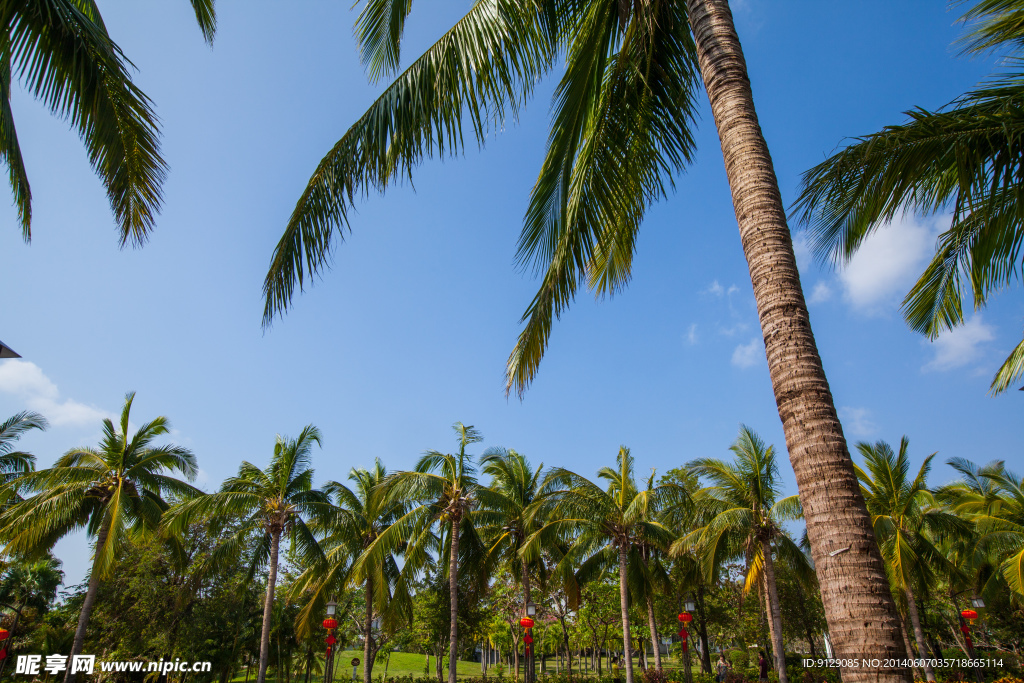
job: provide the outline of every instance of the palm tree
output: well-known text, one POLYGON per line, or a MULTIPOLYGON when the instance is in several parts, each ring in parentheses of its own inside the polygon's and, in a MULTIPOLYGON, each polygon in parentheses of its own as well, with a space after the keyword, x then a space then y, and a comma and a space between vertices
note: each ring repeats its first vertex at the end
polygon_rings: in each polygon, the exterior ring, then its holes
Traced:
POLYGON ((1002 576, 1013 591, 1024 597, 1024 478, 1006 470, 1000 461, 988 465, 975 471, 979 480, 973 487, 977 492, 962 491, 953 508, 954 512, 965 516, 974 522, 979 536, 978 545, 981 552, 994 555, 1000 567, 1002 576))
MULTIPOLYGON (((980 53, 999 48, 1009 52, 1014 71, 961 96, 944 109, 931 112, 920 108, 907 112, 908 121, 862 137, 805 173, 797 205, 803 222, 810 226, 816 253, 840 263, 850 259, 870 234, 904 212, 927 214, 953 209, 952 225, 939 238, 933 258, 903 301, 902 311, 909 327, 932 338, 964 322, 963 290, 970 289, 975 310, 985 305, 989 295, 1011 284, 1020 274, 1024 225, 1020 217, 1022 179, 1018 169, 1022 154, 1019 138, 1024 126, 1019 107, 1024 100, 1024 73, 1019 68, 1024 27, 1024 3, 1019 0, 979 0, 960 18, 974 27, 964 40, 966 51, 980 53)), ((1024 373, 1024 339, 1011 352, 991 382, 991 393, 1002 393, 1024 373)))
POLYGON ((480 561, 483 547, 475 526, 475 513, 482 488, 477 479, 472 456, 465 451, 470 445, 482 441, 483 437, 473 426, 457 422, 453 425, 459 447, 456 455, 429 450, 417 462, 413 471, 401 471, 388 476, 381 484, 382 495, 391 504, 405 501, 411 508, 376 538, 356 563, 353 571, 361 575, 366 564, 381 563, 386 556, 402 543, 409 543, 404 555, 405 570, 413 573, 430 564, 430 553, 435 550, 446 555, 450 598, 449 683, 456 683, 458 654, 458 582, 461 570, 466 564, 480 561), (434 527, 440 527, 441 538, 433 533, 434 527))
MULTIPOLYGON (((355 199, 372 190, 384 191, 426 158, 463 152, 463 122, 468 122, 479 146, 531 95, 535 82, 555 68, 555 56, 564 51, 567 62, 556 95, 548 152, 533 192, 519 246, 518 262, 543 274, 540 288, 523 317, 525 326, 507 363, 507 390, 522 394, 538 370, 553 325, 584 281, 599 294, 613 294, 628 284, 638 229, 647 207, 664 193, 695 153, 692 132, 698 82, 702 80, 710 100, 763 332, 770 375, 800 493, 831 634, 838 653, 876 652, 892 659, 904 656, 897 617, 834 403, 813 336, 777 180, 755 110, 744 58, 727 0, 688 0, 679 3, 594 0, 576 3, 478 0, 462 19, 397 77, 319 163, 290 216, 264 282, 264 326, 287 309, 296 291, 326 268, 333 242, 342 239, 355 199), (836 548, 851 548, 847 556, 831 554, 836 548)), ((357 24, 363 59, 374 81, 397 72, 404 24, 413 3, 367 0, 357 24)), ((881 673, 884 680, 904 680, 908 672, 881 673)), ((876 675, 849 670, 851 681, 876 675)))
POLYGON ((617 467, 600 469, 597 476, 608 481, 608 489, 604 490, 586 478, 563 468, 555 468, 549 472, 541 488, 546 494, 547 523, 528 538, 521 553, 527 560, 539 557, 542 544, 550 544, 557 539, 566 539, 570 548, 559 564, 579 564, 578 575, 585 577, 611 564, 617 564, 618 571, 626 683, 633 683, 629 613, 629 561, 632 553, 636 562, 637 549, 647 546, 666 547, 672 542, 671 532, 655 518, 661 510, 685 499, 685 490, 673 483, 651 486, 639 491, 634 479, 634 463, 628 447, 621 446, 617 456, 617 467))
MULTIPOLYGON (((110 575, 118 554, 135 537, 155 533, 168 506, 167 497, 185 499, 201 492, 169 473, 179 472, 190 482, 197 473, 196 458, 188 449, 174 445, 152 445, 155 438, 169 433, 169 421, 162 416, 140 426, 132 437, 128 434, 130 413, 135 394, 128 392, 117 428, 109 418, 103 421, 103 439, 98 448, 83 447, 70 450, 58 459, 51 468, 29 473, 11 483, 34 495, 10 508, 2 517, 0 534, 7 540, 4 554, 33 554, 49 550, 57 540, 83 527, 95 541, 92 566, 70 656, 81 654, 87 626, 101 580, 110 575)), ((65 683, 73 683, 75 675, 69 666, 65 683)))
MULTIPOLYGON (((64 573, 61 569, 61 561, 51 556, 28 562, 18 562, 7 568, 0 580, 0 606, 10 610, 14 613, 14 618, 9 630, 11 639, 17 637, 17 626, 26 608, 32 608, 38 616, 44 614, 56 598, 58 589, 64 579, 64 573)), ((5 656, 0 662, 0 675, 12 654, 8 643, 4 643, 5 656)))
POLYGON ((35 456, 29 453, 15 450, 15 443, 27 432, 33 429, 44 430, 48 428, 48 423, 44 417, 36 413, 24 411, 9 418, 0 425, 0 505, 7 505, 9 500, 13 499, 17 500, 17 492, 9 485, 15 480, 33 470, 35 463, 35 456))
POLYGON ((269 563, 260 643, 260 661, 257 683, 264 683, 269 660, 270 634, 281 541, 285 537, 293 551, 311 563, 320 560, 322 555, 313 533, 307 525, 307 518, 327 525, 333 512, 326 493, 313 488, 312 447, 321 444, 321 434, 314 425, 306 425, 296 439, 277 436, 269 466, 264 471, 246 460, 241 463, 238 474, 225 480, 218 492, 193 499, 175 507, 167 514, 166 527, 172 533, 180 533, 192 520, 207 519, 216 524, 234 523, 236 531, 210 554, 211 567, 235 566, 245 548, 252 552, 250 572, 269 563))
POLYGON ((709 479, 713 485, 700 490, 693 496, 700 515, 708 519, 707 525, 690 533, 688 541, 697 551, 704 565, 704 576, 713 575, 713 564, 724 554, 742 549, 748 564, 745 590, 749 591, 760 583, 767 606, 769 632, 780 683, 787 681, 781 617, 773 555, 783 556, 795 566, 807 566, 807 560, 795 542, 786 535, 782 527, 783 521, 799 519, 802 513, 798 496, 779 498, 780 489, 779 472, 774 447, 767 444, 749 427, 741 426, 738 438, 730 448, 734 455, 733 462, 711 459, 698 459, 688 466, 695 475, 709 479))
POLYGON ((909 440, 903 436, 897 453, 883 440, 874 444, 858 443, 857 448, 864 458, 865 468, 856 467, 882 554, 885 559, 889 577, 895 591, 903 594, 919 652, 924 661, 926 680, 935 681, 935 673, 928 660, 926 644, 913 588, 915 583, 926 586, 933 582, 932 566, 940 566, 948 572, 953 570, 944 555, 935 545, 935 539, 943 536, 965 534, 970 530, 959 517, 935 505, 926 481, 935 453, 927 457, 913 480, 909 480, 909 440))
POLYGON ((360 576, 352 572, 353 564, 387 528, 400 519, 405 510, 404 502, 386 500, 379 485, 387 478, 387 470, 378 458, 373 469, 353 468, 347 478, 355 484, 354 490, 336 481, 326 483, 323 490, 335 499, 339 512, 324 529, 326 536, 320 543, 324 551, 324 562, 310 565, 294 584, 293 590, 296 595, 305 594, 308 599, 300 615, 299 635, 307 634, 329 598, 343 593, 348 585, 363 585, 366 612, 360 628, 364 639, 364 683, 370 683, 376 655, 383 643, 374 636, 373 624, 376 616, 381 618, 384 629, 391 632, 397 629, 401 618, 411 619, 411 603, 407 583, 407 574, 402 574, 394 554, 385 555, 382 562, 365 562, 360 576))
MULTIPOLYGON (((21 79, 27 90, 48 107, 52 113, 69 121, 78 131, 88 151, 90 163, 103 182, 121 233, 121 244, 145 242, 162 202, 162 183, 168 167, 160 155, 158 121, 148 97, 133 83, 129 70, 131 64, 110 37, 94 0, 11 0, 0 6, 0 157, 6 163, 25 242, 31 239, 31 193, 10 105, 13 75, 21 79)), ((214 0, 190 0, 205 40, 211 45, 216 27, 214 0)))
MULTIPOLYGON (((488 552, 496 556, 499 562, 507 567, 511 575, 522 585, 523 597, 521 616, 527 616, 526 608, 532 599, 530 577, 531 569, 542 568, 542 562, 529 563, 520 553, 528 537, 542 526, 541 514, 544 497, 540 490, 541 475, 543 464, 534 469, 524 455, 498 447, 486 450, 481 459, 482 473, 491 476, 490 485, 479 490, 480 509, 475 513, 479 532, 488 548, 488 552)), ((532 662, 528 656, 525 671, 525 683, 532 683, 532 662)), ((518 671, 518 648, 514 648, 515 670, 518 671)))

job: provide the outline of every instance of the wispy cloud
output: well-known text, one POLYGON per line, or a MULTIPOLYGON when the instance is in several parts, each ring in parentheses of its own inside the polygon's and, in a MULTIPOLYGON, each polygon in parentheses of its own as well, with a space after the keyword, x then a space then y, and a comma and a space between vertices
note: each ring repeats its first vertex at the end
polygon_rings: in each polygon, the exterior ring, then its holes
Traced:
POLYGON ((923 371, 944 371, 964 366, 978 359, 981 354, 981 345, 994 339, 994 328, 984 323, 980 315, 976 315, 962 325, 941 335, 932 342, 923 342, 935 351, 934 356, 930 362, 923 366, 923 371))
POLYGON ((706 289, 702 290, 702 293, 709 294, 716 296, 721 296, 725 293, 725 289, 722 286, 718 281, 719 280, 714 280, 706 289))
POLYGON ((881 228, 865 241, 852 259, 840 271, 838 276, 844 291, 844 297, 854 308, 863 313, 876 314, 893 310, 923 270, 926 262, 933 252, 941 218, 927 223, 907 214, 881 228))
POLYGON ((689 327, 686 334, 686 338, 690 345, 696 345, 699 339, 697 333, 697 323, 692 323, 689 327))
POLYGON ((863 438, 867 438, 875 434, 877 430, 877 426, 870 419, 870 412, 867 408, 847 407, 840 407, 838 411, 845 432, 852 436, 863 438))
POLYGON ((46 376, 38 366, 28 361, 12 359, 0 363, 0 392, 16 396, 28 409, 39 413, 46 417, 53 426, 93 426, 105 417, 114 417, 113 413, 67 398, 62 400, 57 385, 46 376))
POLYGON ((831 299, 833 293, 832 290, 827 283, 823 281, 819 281, 814 287, 808 300, 810 304, 814 304, 823 303, 831 299))
POLYGON ((748 368, 758 364, 759 361, 764 359, 763 347, 759 339, 754 338, 747 344, 738 345, 734 350, 731 361, 734 366, 741 368, 748 368))

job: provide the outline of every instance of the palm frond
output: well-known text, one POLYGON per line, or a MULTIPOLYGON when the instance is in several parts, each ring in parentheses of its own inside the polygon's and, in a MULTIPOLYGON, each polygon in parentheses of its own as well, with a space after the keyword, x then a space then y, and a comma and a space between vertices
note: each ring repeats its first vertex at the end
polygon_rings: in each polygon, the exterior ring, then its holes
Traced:
MULTIPOLYGON (((411 178, 413 168, 427 158, 458 154, 464 147, 463 122, 468 120, 477 143, 482 145, 488 133, 501 125, 509 112, 514 115, 523 99, 530 93, 540 75, 550 68, 555 49, 539 10, 507 0, 478 0, 464 17, 395 80, 320 162, 290 216, 284 234, 276 246, 264 285, 264 327, 288 309, 296 287, 302 290, 307 278, 313 278, 328 266, 332 246, 349 222, 349 211, 359 193, 382 192, 399 178, 411 178)), ((375 51, 375 35, 392 35, 384 29, 382 33, 367 33, 371 62, 388 51, 375 51)))

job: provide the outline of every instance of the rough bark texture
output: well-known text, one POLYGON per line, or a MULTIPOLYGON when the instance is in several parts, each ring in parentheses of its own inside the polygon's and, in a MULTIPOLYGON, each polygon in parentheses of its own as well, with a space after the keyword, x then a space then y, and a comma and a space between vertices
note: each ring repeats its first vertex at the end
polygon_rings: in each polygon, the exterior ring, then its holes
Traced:
POLYGON ((450 606, 451 615, 450 622, 450 641, 449 662, 448 683, 457 683, 457 660, 458 638, 458 625, 457 621, 458 611, 458 567, 459 535, 461 519, 457 515, 453 515, 452 519, 449 570, 450 606))
POLYGON ((93 565, 91 572, 87 591, 80 614, 71 651, 67 661, 67 667, 64 682, 69 683, 74 683, 76 676, 72 671, 72 664, 75 656, 81 654, 84 644, 84 639, 87 626, 93 606, 97 597, 100 580, 100 574, 98 567, 101 550, 105 544, 109 531, 109 521, 105 521, 102 525, 97 536, 93 565))
POLYGON ((630 626, 628 612, 627 563, 627 546, 623 543, 619 548, 619 569, 620 591, 620 601, 623 631, 624 663, 626 683, 633 683, 633 671, 631 651, 631 645, 630 626))
POLYGON ((659 638, 654 609, 653 600, 649 594, 646 601, 647 605, 648 617, 650 633, 654 656, 656 670, 662 671, 662 663, 660 651, 659 638))
POLYGON ((274 530, 272 534, 269 568, 263 618, 261 638, 259 670, 256 683, 265 683, 266 673, 269 661, 269 646, 270 630, 279 554, 281 534, 281 530, 274 530))
POLYGON ((933 683, 936 679, 934 670, 928 660, 928 651, 916 603, 914 594, 909 583, 904 590, 908 601, 908 612, 914 632, 920 658, 924 659, 923 666, 926 680, 933 683))
POLYGON ((763 540, 761 544, 764 558, 764 576, 768 609, 768 620, 776 669, 778 673, 780 683, 788 683, 785 662, 785 652, 782 633, 781 615, 770 541, 763 540))
MULTIPOLYGON (((747 70, 727 0, 686 0, 704 85, 707 90, 721 144, 743 248, 751 275, 773 388, 799 490, 829 630, 837 658, 903 658, 907 655, 899 633, 899 622, 885 571, 812 333, 799 278, 791 238, 771 158, 757 120, 747 70)), ((910 681, 910 670, 878 671, 860 668, 842 670, 844 683, 910 681)))

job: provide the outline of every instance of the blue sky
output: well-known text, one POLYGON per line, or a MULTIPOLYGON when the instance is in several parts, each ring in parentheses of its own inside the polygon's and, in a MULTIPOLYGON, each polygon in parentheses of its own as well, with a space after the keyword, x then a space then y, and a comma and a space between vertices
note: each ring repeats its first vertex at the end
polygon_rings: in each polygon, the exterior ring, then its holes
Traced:
MULTIPOLYGON (((351 234, 335 253, 334 268, 265 334, 260 328, 262 277, 291 208, 318 160, 379 93, 360 69, 349 3, 220 0, 218 37, 212 50, 203 43, 185 0, 158 3, 100 2, 109 31, 138 68, 137 82, 157 104, 170 171, 158 228, 146 248, 120 250, 106 198, 75 133, 20 90, 12 102, 34 195, 33 244, 22 244, 13 206, 0 207, 0 286, 5 296, 0 338, 24 356, 24 361, 0 361, 0 416, 31 408, 49 417, 53 428, 22 441, 44 467, 71 446, 96 444, 102 417, 118 411, 126 390, 136 390, 135 423, 166 414, 174 426, 173 440, 194 450, 203 469, 199 484, 210 491, 244 459, 265 466, 277 433, 296 435, 307 422, 320 426, 326 440, 315 461, 318 480, 339 479, 378 456, 392 469, 409 467, 425 448, 450 449, 454 420, 476 425, 491 444, 515 448, 537 463, 566 466, 588 475, 612 461, 620 443, 631 447, 640 471, 670 469, 697 457, 724 456, 742 422, 785 451, 714 124, 703 94, 696 161, 669 198, 652 207, 639 239, 632 284, 622 295, 598 303, 584 291, 556 327, 538 378, 522 402, 503 396, 503 367, 537 282, 513 268, 515 243, 546 140, 552 79, 545 81, 519 121, 460 158, 425 163, 409 186, 361 201, 351 234)), ((907 434, 916 463, 930 453, 1022 465, 1019 425, 1024 392, 987 397, 989 379, 1020 335, 1024 306, 1017 290, 999 296, 962 329, 931 344, 905 327, 897 308, 947 218, 906 218, 879 235, 843 272, 817 268, 798 237, 798 255, 816 337, 848 438, 895 441, 907 434)), ((852 3, 734 1, 733 5, 761 121, 787 204, 795 195, 800 174, 849 137, 904 120, 901 112, 915 106, 940 107, 984 78, 996 62, 958 56, 956 14, 940 2, 852 3)), ((417 55, 469 6, 462 2, 417 3, 408 25, 407 58, 417 55)), ((82 579, 89 556, 84 536, 58 544, 71 583, 82 579)), ((931 482, 951 480, 953 471, 940 463, 931 482)), ((783 461, 785 486, 795 493, 792 471, 783 461)))

